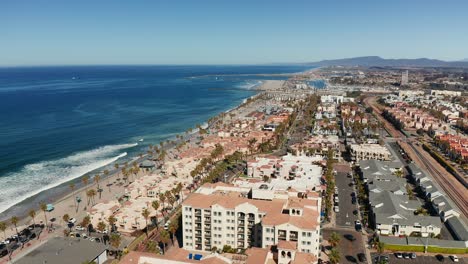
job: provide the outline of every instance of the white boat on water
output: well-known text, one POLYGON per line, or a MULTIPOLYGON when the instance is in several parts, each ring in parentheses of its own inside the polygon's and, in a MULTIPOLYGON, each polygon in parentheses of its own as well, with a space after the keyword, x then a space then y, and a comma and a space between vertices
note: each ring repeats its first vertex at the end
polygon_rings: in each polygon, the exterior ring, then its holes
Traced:
POLYGON ((143 138, 138 140, 139 142, 143 142, 145 140, 143 138))

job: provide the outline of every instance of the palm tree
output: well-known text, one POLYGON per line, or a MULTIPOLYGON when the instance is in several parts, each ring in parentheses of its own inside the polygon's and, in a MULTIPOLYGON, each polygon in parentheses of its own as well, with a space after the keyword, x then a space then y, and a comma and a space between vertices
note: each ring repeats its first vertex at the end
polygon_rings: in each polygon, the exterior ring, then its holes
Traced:
POLYGON ((86 175, 84 177, 83 175, 82 182, 83 184, 87 189, 87 185, 89 181, 89 177, 90 176, 86 175))
POLYGON ((151 205, 152 205, 152 206, 156 213, 155 216, 156 220, 155 218, 156 222, 156 226, 158 226, 158 222, 157 215, 158 209, 160 205, 158 201, 156 200, 154 200, 151 205))
POLYGON ((341 258, 338 250, 334 248, 330 251, 330 254, 328 255, 329 259, 332 264, 336 264, 339 263, 340 259, 341 258))
POLYGON ((339 244, 340 240, 340 236, 335 232, 333 232, 328 240, 330 244, 332 247, 336 247, 339 244))
POLYGON ((161 202, 162 206, 161 213, 164 214, 164 207, 165 207, 164 203, 166 199, 166 197, 164 193, 160 193, 159 196, 160 204, 161 202))
POLYGON ((171 222, 168 228, 169 232, 173 233, 172 234, 172 243, 174 246, 174 242, 175 234, 177 231, 179 227, 178 223, 175 221, 173 222, 171 222))
MULTIPOLYGON (((74 196, 75 185, 74 183, 70 183, 69 187, 73 196, 74 196)), ((77 205, 77 203, 76 198, 73 198, 74 204, 75 205, 75 209, 76 211, 78 210, 77 205)))
POLYGON ((33 221, 34 227, 35 225, 35 218, 36 214, 35 210, 30 210, 28 214, 32 219, 33 221))
POLYGON ((163 254, 167 253, 166 252, 165 247, 168 242, 169 242, 170 238, 170 236, 168 232, 167 231, 163 229, 160 233, 160 238, 159 236, 160 241, 163 245, 163 254))
POLYGON ((148 220, 150 213, 148 209, 144 209, 142 212, 142 215, 145 219, 146 227, 145 231, 146 233, 147 238, 148 236, 148 220))
POLYGON ((102 191, 100 187, 100 184, 99 183, 101 179, 101 176, 98 174, 96 174, 94 178, 94 181, 97 185, 97 191, 99 194, 99 199, 101 199, 101 195, 102 191))
POLYGON ((121 239, 120 235, 113 233, 115 234, 111 234, 109 242, 110 242, 111 246, 118 250, 121 243, 121 239))
POLYGON ((108 220, 109 226, 110 224, 109 232, 111 232, 115 223, 116 221, 117 223, 117 219, 112 215, 110 216, 109 216, 108 220))
POLYGON ((383 253, 385 248, 385 244, 382 242, 380 241, 376 244, 378 253, 382 254, 383 253))
POLYGON ((95 204, 95 196, 97 195, 97 191, 95 189, 91 189, 90 192, 91 192, 91 196, 93 204, 94 206, 95 204))
POLYGON ((100 221, 97 225, 97 230, 101 231, 102 232, 105 230, 106 226, 106 224, 104 222, 100 221))
POLYGON ((82 227, 86 228, 86 229, 89 233, 89 225, 91 222, 90 216, 85 216, 82 221, 81 224, 82 227))
MULTIPOLYGON (((67 224, 69 222, 70 218, 71 217, 67 214, 64 214, 62 218, 63 221, 65 221, 63 222, 67 224)), ((71 226, 69 226, 70 232, 71 230, 71 226)))
POLYGON ((13 216, 10 221, 11 221, 11 222, 15 227, 16 233, 18 236, 19 231, 18 233, 17 225, 19 220, 18 217, 14 216, 13 216))
POLYGON ((44 212, 44 215, 46 226, 48 226, 47 215, 46 216, 47 209, 47 205, 45 203, 41 203, 40 205, 40 209, 44 212))
POLYGON ((7 236, 6 235, 7 224, 4 222, 0 222, 0 232, 1 230, 4 234, 4 238, 5 240, 7 236))

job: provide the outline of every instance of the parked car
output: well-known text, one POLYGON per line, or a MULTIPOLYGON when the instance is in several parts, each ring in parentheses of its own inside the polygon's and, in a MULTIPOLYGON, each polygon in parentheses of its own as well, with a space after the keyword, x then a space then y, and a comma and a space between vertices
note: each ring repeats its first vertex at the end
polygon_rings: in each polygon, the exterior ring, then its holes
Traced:
POLYGON ((363 253, 358 253, 357 256, 359 261, 362 262, 366 262, 366 255, 363 253))
POLYGON ((439 254, 435 256, 438 261, 443 262, 444 262, 445 259, 443 255, 439 254))
POLYGON ((415 259, 417 257, 415 253, 411 253, 410 255, 411 259, 415 259))
POLYGON ((356 220, 355 223, 355 227, 356 231, 361 231, 362 229, 362 225, 360 221, 358 220, 356 220))
POLYGON ((395 255, 395 257, 399 259, 403 258, 403 257, 402 253, 398 252, 396 252, 395 255))
POLYGON ((171 222, 169 219, 165 224, 164 227, 165 230, 168 230, 169 226, 171 222))
POLYGON ((344 237, 350 241, 354 241, 357 239, 351 234, 345 234, 344 237))
POLYGON ((410 259, 410 253, 403 253, 403 258, 408 259, 410 259))
POLYGON ((70 220, 69 218, 69 223, 71 223, 75 224, 77 220, 75 218, 71 218, 70 220))
POLYGON ((87 229, 79 225, 78 224, 75 228, 75 230, 81 231, 85 231, 87 229))
POLYGON ((5 256, 8 255, 8 250, 6 249, 2 249, 4 250, 0 250, 0 258, 5 256))
POLYGON ((334 210, 337 214, 339 211, 339 206, 335 206, 334 209, 334 210))
POLYGON ((459 262, 459 258, 455 255, 451 255, 450 258, 451 258, 453 262, 459 262))

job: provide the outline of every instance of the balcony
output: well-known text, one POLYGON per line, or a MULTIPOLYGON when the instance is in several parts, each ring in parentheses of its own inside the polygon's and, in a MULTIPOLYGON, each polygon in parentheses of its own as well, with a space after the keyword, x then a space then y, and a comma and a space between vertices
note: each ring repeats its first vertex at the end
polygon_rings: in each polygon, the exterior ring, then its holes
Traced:
POLYGON ((199 231, 197 231, 195 234, 195 236, 199 237, 203 234, 199 231))
POLYGON ((209 216, 205 216, 204 221, 207 222, 211 222, 211 217, 209 216))
POLYGON ((238 225, 243 226, 245 225, 245 221, 244 220, 240 220, 238 223, 238 225))
POLYGON ((244 240, 245 236, 243 235, 238 235, 238 239, 244 240))
POLYGON ((195 212, 195 216, 201 216, 201 211, 200 210, 196 210, 195 212))
POLYGON ((197 224, 196 226, 195 224, 195 230, 201 230, 202 226, 201 228, 201 224, 197 224))
POLYGON ((240 248, 244 248, 244 244, 245 246, 244 242, 238 242, 238 247, 240 248))
POLYGON ((200 243, 201 245, 202 241, 201 238, 197 238, 195 241, 195 243, 198 243, 196 244, 200 243))
POLYGON ((198 250, 202 250, 202 245, 200 244, 196 244, 195 249, 198 250))
POLYGON ((196 217, 195 219, 195 223, 201 223, 201 217, 196 217))
POLYGON ((238 230, 238 232, 244 233, 245 232, 245 228, 243 227, 239 227, 238 230))
POLYGON ((255 224, 254 221, 249 221, 248 224, 249 229, 250 228, 255 224))

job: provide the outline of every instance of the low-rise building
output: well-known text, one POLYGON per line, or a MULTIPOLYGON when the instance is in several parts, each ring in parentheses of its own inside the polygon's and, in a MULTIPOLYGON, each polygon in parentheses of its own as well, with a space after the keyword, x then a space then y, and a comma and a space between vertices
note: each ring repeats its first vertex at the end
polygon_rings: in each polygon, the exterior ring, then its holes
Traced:
POLYGON ((370 159, 379 160, 390 160, 390 155, 391 157, 389 150, 385 147, 378 144, 351 144, 349 148, 352 159, 357 162, 363 160, 372 160, 370 159))

